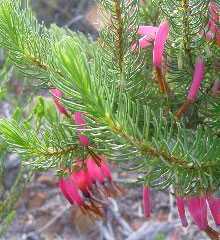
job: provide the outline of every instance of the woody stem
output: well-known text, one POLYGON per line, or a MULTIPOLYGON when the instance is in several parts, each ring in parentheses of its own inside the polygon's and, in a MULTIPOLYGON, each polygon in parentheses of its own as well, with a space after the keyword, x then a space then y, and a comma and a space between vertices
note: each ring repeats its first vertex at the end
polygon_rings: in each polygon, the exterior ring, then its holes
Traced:
POLYGON ((177 111, 175 115, 177 118, 178 119, 180 119, 184 113, 186 113, 190 106, 193 102, 194 101, 186 100, 181 106, 178 111, 177 111))
POLYGON ((209 226, 208 227, 206 230, 203 231, 210 237, 211 240, 219 240, 220 238, 220 233, 215 230, 209 226))
POLYGON ((168 85, 162 72, 162 69, 160 67, 156 67, 156 81, 158 82, 159 86, 161 92, 164 93, 168 94, 170 93, 170 89, 168 85))

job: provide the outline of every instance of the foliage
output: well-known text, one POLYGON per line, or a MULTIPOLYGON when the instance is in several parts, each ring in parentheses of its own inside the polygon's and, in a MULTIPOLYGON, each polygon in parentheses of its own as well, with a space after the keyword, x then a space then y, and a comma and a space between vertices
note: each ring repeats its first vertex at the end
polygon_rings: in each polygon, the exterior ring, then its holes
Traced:
POLYGON ((69 110, 69 116, 60 118, 56 116, 53 120, 44 119, 43 128, 35 127, 35 122, 24 120, 0 120, 0 131, 2 136, 11 149, 22 156, 24 164, 35 170, 47 170, 54 167, 59 173, 67 167, 71 167, 77 157, 84 155, 88 150, 103 153, 113 160, 119 163, 129 161, 132 165, 131 169, 139 174, 138 183, 144 183, 155 188, 164 189, 173 185, 176 192, 184 196, 196 195, 217 190, 220 185, 220 157, 219 126, 219 98, 214 97, 210 91, 216 73, 216 69, 213 64, 218 58, 219 47, 213 42, 207 42, 200 32, 205 29, 209 15, 208 6, 209 1, 192 1, 184 0, 175 2, 171 0, 161 1, 154 1, 147 3, 151 9, 156 7, 160 10, 151 13, 139 5, 137 0, 99 0, 102 12, 106 19, 105 26, 101 32, 98 40, 94 42, 82 34, 75 33, 67 29, 60 29, 55 26, 49 29, 38 23, 29 8, 23 7, 19 1, 3 0, 0 4, 0 32, 1 46, 7 50, 12 63, 26 75, 39 80, 39 85, 49 89, 57 88, 63 92, 62 104, 69 110), (166 49, 166 59, 167 66, 166 79, 173 93, 169 95, 161 93, 154 78, 155 74, 151 62, 149 49, 145 53, 139 49, 132 50, 131 45, 137 38, 137 29, 140 23, 147 20, 151 23, 157 24, 165 17, 169 22, 171 27, 169 40, 166 49), (176 119, 175 114, 183 103, 192 79, 195 60, 200 54, 205 57, 206 73, 199 96, 181 120, 176 119), (88 149, 80 145, 76 136, 77 126, 73 123, 71 115, 77 111, 85 112, 87 124, 86 129, 82 130, 91 140, 91 145, 88 149))

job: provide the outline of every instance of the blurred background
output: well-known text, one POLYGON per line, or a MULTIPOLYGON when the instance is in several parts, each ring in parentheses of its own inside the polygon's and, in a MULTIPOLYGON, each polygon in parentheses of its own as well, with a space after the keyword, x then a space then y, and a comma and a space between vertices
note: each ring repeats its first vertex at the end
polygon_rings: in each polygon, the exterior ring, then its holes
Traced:
MULTIPOLYGON (((189 230, 182 229, 178 218, 172 193, 166 192, 153 192, 153 208, 154 212, 151 219, 146 220, 143 215, 142 206, 142 189, 135 186, 133 183, 136 176, 129 175, 126 171, 118 172, 116 166, 112 165, 114 175, 114 179, 124 190, 122 195, 116 199, 109 199, 108 206, 105 210, 106 214, 106 219, 95 219, 82 214, 80 210, 70 206, 60 193, 57 187, 57 180, 53 173, 39 174, 32 176, 30 181, 26 184, 28 178, 28 173, 22 174, 23 169, 20 169, 20 160, 18 156, 7 152, 4 148, 4 144, 0 142, 1 162, 4 167, 0 174, 0 200, 4 203, 0 205, 0 214, 5 209, 11 210, 9 214, 5 214, 4 219, 0 225, 2 235, 0 239, 5 240, 165 240, 163 239, 176 240, 182 239, 191 240, 206 240, 206 236, 199 232, 196 226, 191 226, 189 230), (12 192, 13 198, 7 196, 12 192)), ((98 7, 93 0, 33 0, 28 2, 32 7, 39 21, 43 21, 49 27, 51 23, 55 23, 61 27, 67 27, 74 31, 80 31, 84 33, 89 34, 95 39, 98 37, 98 31, 101 25, 100 18, 98 15, 98 7)), ((33 100, 35 93, 39 93, 38 89, 33 87, 28 78, 24 78, 21 74, 8 64, 7 56, 2 50, 1 53, 0 111, 0 116, 11 117, 13 113, 17 118, 18 112, 13 112, 16 106, 25 106, 30 99, 33 100)), ((148 11, 143 11, 146 15, 146 20, 148 11)))

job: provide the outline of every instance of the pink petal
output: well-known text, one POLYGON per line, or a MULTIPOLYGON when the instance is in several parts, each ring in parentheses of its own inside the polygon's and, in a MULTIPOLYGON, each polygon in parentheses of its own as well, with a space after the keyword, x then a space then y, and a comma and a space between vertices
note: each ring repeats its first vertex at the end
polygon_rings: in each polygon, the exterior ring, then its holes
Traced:
POLYGON ((168 21, 165 21, 161 23, 158 30, 156 34, 153 51, 153 64, 158 67, 160 67, 162 63, 162 59, 165 46, 166 41, 168 37, 169 31, 169 25, 168 21))
POLYGON ((194 73, 192 83, 188 93, 187 99, 191 101, 195 101, 196 98, 202 81, 204 77, 204 69, 205 67, 203 59, 200 57, 198 57, 196 61, 194 73))
POLYGON ((74 120, 77 125, 85 125, 86 123, 85 119, 84 118, 82 113, 80 112, 75 112, 74 115, 74 120))
POLYGON ((211 212, 214 220, 216 224, 216 225, 220 225, 220 199, 210 195, 210 196, 207 197, 207 199, 209 206, 211 212))
POLYGON ((51 89, 50 92, 51 93, 53 97, 60 98, 63 96, 62 90, 61 92, 59 89, 53 88, 55 89, 51 89))
POLYGON ((220 8, 218 4, 214 1, 210 1, 209 5, 209 9, 210 15, 212 20, 217 23, 219 20, 219 16, 220 8))
POLYGON ((65 115, 68 115, 68 113, 64 106, 61 104, 59 100, 55 99, 54 98, 54 102, 59 112, 65 115))
POLYGON ((96 182, 97 181, 102 184, 103 182, 104 184, 105 179, 100 167, 99 167, 93 159, 94 158, 90 157, 87 160, 87 165, 88 173, 92 181, 96 182))
POLYGON ((102 157, 101 166, 100 167, 103 174, 103 175, 111 181, 112 181, 112 176, 110 168, 102 156, 101 159, 102 157))
POLYGON ((183 226, 185 227, 189 226, 188 225, 187 219, 185 214, 184 199, 181 197, 176 197, 176 202, 178 210, 179 216, 181 220, 183 226))
POLYGON ((78 135, 80 143, 84 146, 88 146, 89 144, 89 138, 87 136, 80 134, 78 135))
MULTIPOLYGON (((82 113, 80 112, 75 112, 73 116, 73 118, 76 124, 79 125, 85 125, 86 123, 86 122, 84 118, 82 113)), ((85 135, 80 134, 80 130, 78 130, 78 134, 79 140, 80 141, 82 145, 87 146, 89 145, 89 138, 85 135)))
POLYGON ((67 110, 65 108, 62 104, 60 100, 60 99, 63 95, 63 93, 58 89, 51 89, 50 92, 53 98, 53 100, 59 112, 67 116, 68 114, 67 110))
POLYGON ((79 171, 72 173, 71 177, 75 184, 80 190, 84 192, 88 192, 88 190, 90 187, 92 183, 92 182, 89 175, 87 170, 79 170, 79 171))
POLYGON ((204 34, 206 41, 209 41, 207 42, 214 40, 215 35, 210 31, 209 31, 204 34))
POLYGON ((59 182, 59 186, 61 190, 66 198, 71 204, 75 204, 81 206, 83 204, 83 200, 78 191, 73 181, 68 177, 69 178, 61 178, 59 182))
POLYGON ((144 214, 146 218, 149 218, 151 213, 151 197, 150 188, 146 186, 144 186, 143 189, 143 204, 144 214))
POLYGON ((146 36, 145 36, 140 39, 139 40, 139 46, 142 48, 146 48, 151 45, 152 45, 152 43, 153 39, 152 41, 146 36))
POLYGON ((189 198, 187 202, 188 204, 188 208, 191 215, 194 221, 200 229, 200 230, 204 230, 207 229, 208 225, 207 216, 207 210, 206 197, 202 196, 198 197, 193 197, 189 198))
POLYGON ((150 36, 154 39, 156 35, 157 30, 158 32, 158 27, 150 26, 139 26, 138 33, 140 35, 146 36, 144 35, 150 36))
POLYGON ((214 34, 215 34, 218 28, 217 27, 216 23, 212 20, 210 19, 208 22, 208 29, 214 34))
MULTIPOLYGON (((140 26, 138 30, 138 34, 144 36, 137 42, 139 42, 139 46, 142 48, 145 48, 151 45, 152 45, 152 44, 155 39, 156 33, 158 29, 158 27, 148 26, 140 26)), ((134 43, 131 48, 133 49, 131 50, 135 50, 137 47, 137 43, 134 43)))

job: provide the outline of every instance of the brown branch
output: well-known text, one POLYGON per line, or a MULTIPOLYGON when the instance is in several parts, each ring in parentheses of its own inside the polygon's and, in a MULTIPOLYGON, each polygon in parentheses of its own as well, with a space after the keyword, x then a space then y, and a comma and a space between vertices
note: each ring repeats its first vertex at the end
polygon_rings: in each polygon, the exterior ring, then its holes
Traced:
POLYGON ((183 18, 183 43, 184 49, 189 58, 190 66, 193 66, 192 56, 191 49, 189 44, 191 41, 189 35, 190 37, 189 28, 190 30, 189 21, 190 11, 189 0, 182 0, 183 18))
POLYGON ((77 149, 77 145, 74 145, 70 146, 61 150, 58 150, 58 151, 51 149, 53 148, 48 148, 48 152, 43 155, 47 156, 60 155, 61 155, 74 151, 77 149))
POLYGON ((156 67, 155 69, 156 73, 156 81, 158 82, 160 90, 162 93, 166 93, 167 95, 170 94, 171 91, 167 82, 166 81, 161 68, 160 67, 156 67))
POLYGON ((105 120, 104 120, 108 125, 111 130, 118 135, 123 138, 132 145, 136 147, 142 154, 154 157, 161 158, 168 163, 174 165, 179 165, 179 166, 189 170, 197 170, 206 169, 215 166, 214 164, 211 164, 207 162, 204 165, 200 166, 189 165, 189 163, 183 159, 181 159, 171 155, 165 151, 157 149, 151 146, 146 143, 139 141, 125 132, 123 128, 119 123, 115 123, 110 116, 106 116, 105 120))
POLYGON ((115 0, 115 9, 116 13, 117 29, 116 28, 117 34, 116 45, 116 49, 118 52, 118 61, 120 72, 121 74, 123 70, 123 61, 124 56, 123 51, 123 28, 122 15, 120 3, 120 0, 115 0))
POLYGON ((220 233, 215 230, 209 226, 208 227, 206 230, 203 231, 210 237, 211 240, 220 240, 220 233))
POLYGON ((181 105, 181 106, 178 111, 177 111, 175 115, 177 119, 180 119, 184 113, 185 114, 188 110, 189 108, 193 103, 193 101, 187 100, 181 105))
MULTIPOLYGON (((50 66, 45 63, 41 62, 39 58, 37 58, 34 56, 30 55, 26 55, 27 58, 30 59, 34 66, 36 66, 43 69, 43 70, 48 71, 49 67, 50 66)), ((58 70, 54 71, 61 76, 62 78, 63 76, 62 74, 61 71, 58 70)))

